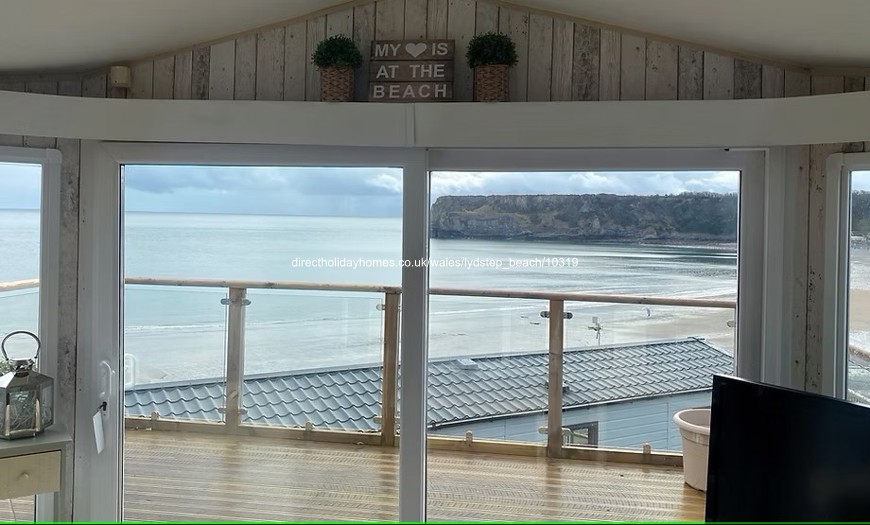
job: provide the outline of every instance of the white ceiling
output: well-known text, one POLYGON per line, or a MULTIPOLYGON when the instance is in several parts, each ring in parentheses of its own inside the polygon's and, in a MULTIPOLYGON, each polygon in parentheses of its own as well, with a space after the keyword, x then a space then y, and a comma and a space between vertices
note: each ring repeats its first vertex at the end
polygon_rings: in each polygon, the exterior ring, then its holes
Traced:
POLYGON ((0 0, 0 71, 81 70, 141 58, 179 49, 299 16, 343 3, 348 0, 0 0))
MULTIPOLYGON (((342 4, 344 0, 0 0, 0 72, 81 70, 163 53, 342 4)), ((870 0, 514 0, 515 3, 696 43, 702 45, 809 67, 870 67, 870 0)))

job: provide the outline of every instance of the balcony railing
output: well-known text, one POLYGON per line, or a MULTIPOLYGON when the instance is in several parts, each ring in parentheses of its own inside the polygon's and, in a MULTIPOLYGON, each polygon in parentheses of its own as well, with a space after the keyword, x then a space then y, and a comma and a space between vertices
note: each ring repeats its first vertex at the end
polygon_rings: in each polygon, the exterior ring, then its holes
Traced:
MULTIPOLYGON (((394 286, 375 286, 297 282, 277 282, 245 280, 177 279, 131 277, 126 279, 126 285, 217 289, 228 292, 222 303, 226 307, 225 384, 225 402, 222 421, 210 423, 164 419, 154 414, 150 417, 126 417, 126 427, 232 433, 269 436, 278 435, 288 438, 394 446, 398 443, 397 423, 399 339, 401 288, 394 286), (308 424, 301 428, 263 426, 244 423, 245 410, 242 401, 245 378, 246 311, 250 303, 249 290, 274 290, 382 294, 383 327, 381 413, 378 419, 380 432, 359 432, 324 429, 308 424)), ((563 425, 563 353, 565 349, 565 325, 572 317, 565 303, 590 303, 697 308, 734 311, 735 301, 722 300, 509 290, 488 290, 456 288, 431 288, 431 296, 455 296, 493 299, 520 299, 547 302, 541 321, 547 323, 548 341, 546 426, 541 429, 547 436, 546 445, 527 442, 499 442, 480 439, 467 432, 464 437, 430 437, 430 447, 483 452, 506 452, 524 455, 678 465, 683 461, 679 453, 645 450, 625 450, 566 446, 564 436, 572 431, 563 425)), ((37 280, 0 284, 0 292, 16 290, 37 286, 37 280)))
POLYGON ((22 290, 38 287, 39 283, 38 279, 32 279, 30 280, 24 280, 5 282, 0 282, 0 293, 22 290))

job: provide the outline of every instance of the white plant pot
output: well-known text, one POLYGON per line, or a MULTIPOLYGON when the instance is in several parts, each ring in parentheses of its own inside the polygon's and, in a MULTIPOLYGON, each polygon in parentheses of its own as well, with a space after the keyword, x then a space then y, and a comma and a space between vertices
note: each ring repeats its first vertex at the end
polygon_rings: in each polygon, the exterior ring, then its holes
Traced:
POLYGON ((710 419, 711 411, 708 407, 703 409, 689 409, 678 412, 674 416, 674 420, 680 431, 682 438, 684 479, 689 486, 702 491, 706 491, 707 479, 707 466, 709 445, 710 419))

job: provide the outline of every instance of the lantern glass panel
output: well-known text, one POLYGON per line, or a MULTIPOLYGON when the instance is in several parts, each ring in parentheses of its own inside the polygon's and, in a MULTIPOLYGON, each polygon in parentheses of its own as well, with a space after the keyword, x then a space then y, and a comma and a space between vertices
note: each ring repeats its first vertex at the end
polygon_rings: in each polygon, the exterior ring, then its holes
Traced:
POLYGON ((7 374, 0 380, 3 405, 0 411, 0 438, 11 439, 36 436, 53 423, 53 379, 33 371, 19 371, 7 374))
POLYGON ((0 437, 5 437, 5 433, 7 416, 7 412, 6 407, 8 404, 8 389, 4 387, 0 389, 0 394, 2 394, 2 406, 0 406, 0 437))
POLYGON ((54 416, 54 392, 53 381, 48 376, 41 376, 40 383, 40 396, 39 400, 41 412, 42 424, 42 428, 45 429, 53 424, 54 416))
POLYGON ((8 428, 10 433, 19 433, 36 432, 38 423, 36 416, 37 410, 38 391, 34 389, 28 384, 20 386, 9 392, 8 406, 9 412, 8 428))

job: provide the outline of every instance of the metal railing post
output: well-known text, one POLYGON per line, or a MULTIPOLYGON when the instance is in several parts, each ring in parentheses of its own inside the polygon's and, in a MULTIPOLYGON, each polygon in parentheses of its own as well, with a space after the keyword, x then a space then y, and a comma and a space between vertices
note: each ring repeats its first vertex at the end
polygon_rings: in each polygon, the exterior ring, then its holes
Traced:
POLYGON ((244 384, 245 315, 245 309, 250 303, 246 296, 248 290, 244 288, 230 288, 228 299, 222 300, 222 304, 228 305, 226 371, 226 393, 224 413, 226 425, 231 428, 236 428, 240 425, 242 415, 246 412, 242 406, 242 399, 244 384))
POLYGON ((396 445, 396 419, 398 368, 398 336, 400 293, 389 291, 385 293, 384 338, 382 386, 381 445, 392 447, 396 445))
POLYGON ((564 327, 564 300, 550 300, 549 305, 548 397, 547 451, 548 457, 557 458, 562 457, 563 433, 562 426, 563 362, 564 327))

